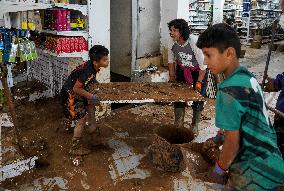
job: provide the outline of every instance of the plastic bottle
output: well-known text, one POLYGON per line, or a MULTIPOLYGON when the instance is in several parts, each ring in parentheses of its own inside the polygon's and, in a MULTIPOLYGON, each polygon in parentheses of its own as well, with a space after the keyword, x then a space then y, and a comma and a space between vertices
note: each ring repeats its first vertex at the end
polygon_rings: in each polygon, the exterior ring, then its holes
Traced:
POLYGON ((70 22, 70 18, 71 12, 70 10, 66 10, 66 30, 69 31, 71 30, 70 22))
POLYGON ((67 17, 66 13, 67 15, 67 10, 66 9, 62 9, 61 12, 61 16, 62 26, 62 30, 66 31, 67 29, 67 17))
POLYGON ((55 14, 56 20, 57 26, 56 24, 57 31, 63 31, 63 22, 62 11, 63 10, 59 9, 57 10, 56 10, 55 14))

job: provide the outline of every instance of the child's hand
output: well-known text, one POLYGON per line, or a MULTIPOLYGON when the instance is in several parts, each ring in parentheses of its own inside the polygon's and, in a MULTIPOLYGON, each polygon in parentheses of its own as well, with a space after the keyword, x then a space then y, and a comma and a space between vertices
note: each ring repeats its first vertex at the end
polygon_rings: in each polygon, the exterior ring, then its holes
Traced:
POLYGON ((273 79, 268 77, 265 83, 264 87, 264 91, 267 92, 275 92, 276 91, 274 86, 273 79))
POLYGON ((195 177, 198 179, 208 182, 212 183, 216 183, 224 185, 226 184, 228 179, 228 175, 226 171, 222 170, 217 163, 216 163, 215 167, 211 171, 204 173, 199 174, 195 177))
POLYGON ((93 95, 91 100, 94 105, 99 105, 100 103, 100 102, 99 98, 95 95, 93 95))
POLYGON ((220 167, 218 163, 216 163, 211 174, 213 181, 220 184, 226 184, 227 178, 227 172, 220 167))

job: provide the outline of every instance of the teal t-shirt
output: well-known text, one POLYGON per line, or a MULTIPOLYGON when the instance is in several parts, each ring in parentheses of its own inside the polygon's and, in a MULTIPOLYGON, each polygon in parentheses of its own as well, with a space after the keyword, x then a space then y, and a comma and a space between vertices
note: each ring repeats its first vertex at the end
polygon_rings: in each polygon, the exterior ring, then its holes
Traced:
POLYGON ((216 101, 216 126, 222 129, 232 131, 238 130, 240 133, 240 148, 238 153, 230 168, 230 184, 239 190, 253 190, 258 191, 274 189, 278 187, 284 183, 284 163, 280 152, 277 146, 276 134, 270 122, 266 108, 263 95, 261 88, 256 79, 245 67, 239 67, 224 81, 218 85, 218 91, 216 101))

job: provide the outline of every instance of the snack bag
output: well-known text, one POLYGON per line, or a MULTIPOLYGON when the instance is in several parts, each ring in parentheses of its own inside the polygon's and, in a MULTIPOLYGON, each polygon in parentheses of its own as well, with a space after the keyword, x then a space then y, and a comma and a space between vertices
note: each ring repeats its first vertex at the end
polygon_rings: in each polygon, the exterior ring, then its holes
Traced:
POLYGON ((36 50, 36 46, 34 42, 32 41, 30 41, 31 50, 31 54, 32 60, 36 60, 38 57, 37 51, 36 50))
POLYGON ((28 18, 27 12, 21 12, 21 28, 25 30, 28 29, 28 23, 27 16, 28 18))
POLYGON ((12 63, 14 63, 16 61, 18 46, 18 44, 16 44, 16 37, 14 36, 12 40, 10 53, 9 54, 9 59, 8 61, 12 63))

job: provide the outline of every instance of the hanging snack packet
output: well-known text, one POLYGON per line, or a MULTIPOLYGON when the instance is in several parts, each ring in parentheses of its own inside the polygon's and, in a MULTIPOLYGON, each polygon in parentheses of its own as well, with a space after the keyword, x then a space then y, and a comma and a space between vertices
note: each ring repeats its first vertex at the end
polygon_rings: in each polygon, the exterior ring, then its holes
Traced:
POLYGON ((35 13, 34 20, 35 26, 35 30, 41 32, 43 30, 41 16, 40 15, 40 11, 36 11, 35 13))
POLYGON ((27 12, 21 12, 21 28, 24 29, 28 29, 27 14, 27 12))
POLYGON ((3 54, 4 44, 2 36, 2 34, 0 31, 0 63, 4 62, 3 61, 3 54))
POLYGON ((34 16, 35 17, 33 9, 32 11, 28 11, 27 15, 28 13, 27 19, 28 25, 28 29, 30 30, 35 30, 35 23, 34 18, 35 20, 34 16))
POLYGON ((20 39, 19 42, 19 46, 18 44, 19 48, 19 50, 18 48, 19 52, 20 62, 24 62, 27 61, 27 56, 25 44, 23 39, 20 39))
POLYGON ((11 63, 15 63, 17 55, 18 45, 17 43, 16 45, 16 37, 14 36, 12 40, 10 53, 9 54, 9 62, 11 63))
POLYGON ((24 42, 25 46, 25 51, 27 59, 27 61, 29 61, 33 60, 33 58, 31 48, 31 44, 29 40, 27 39, 26 38, 24 42))
POLYGON ((32 41, 30 41, 31 51, 32 60, 36 60, 38 57, 38 55, 36 49, 35 43, 32 41))

